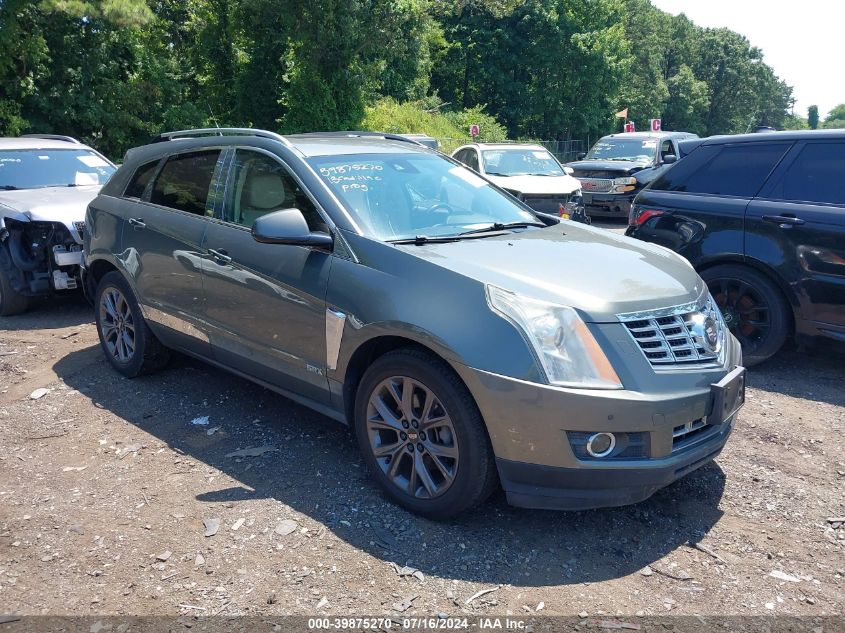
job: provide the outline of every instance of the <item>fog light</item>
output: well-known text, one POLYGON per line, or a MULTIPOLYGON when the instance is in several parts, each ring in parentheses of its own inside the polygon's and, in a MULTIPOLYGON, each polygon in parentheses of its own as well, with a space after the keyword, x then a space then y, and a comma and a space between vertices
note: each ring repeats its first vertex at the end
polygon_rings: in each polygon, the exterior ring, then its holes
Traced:
POLYGON ((589 455, 595 458, 600 458, 605 457, 613 451, 616 445, 616 439, 613 433, 600 432, 592 435, 587 439, 586 449, 589 455))

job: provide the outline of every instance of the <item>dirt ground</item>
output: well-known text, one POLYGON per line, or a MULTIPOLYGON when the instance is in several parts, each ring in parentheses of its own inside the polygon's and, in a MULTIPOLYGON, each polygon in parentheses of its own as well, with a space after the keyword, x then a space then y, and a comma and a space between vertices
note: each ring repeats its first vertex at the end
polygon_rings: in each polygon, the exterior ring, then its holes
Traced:
POLYGON ((560 614, 588 616, 691 614, 842 615, 845 592, 845 358, 828 353, 785 353, 749 374, 748 400, 730 441, 719 459, 636 506, 572 513, 524 511, 507 506, 501 494, 456 521, 436 524, 390 505, 368 478, 350 433, 341 425, 248 382, 190 359, 178 358, 161 374, 129 381, 109 369, 99 349, 91 311, 80 297, 52 302, 20 317, 0 319, 0 613, 43 614, 281 615, 286 614, 501 615, 560 614), (255 456, 231 454, 245 448, 255 456))

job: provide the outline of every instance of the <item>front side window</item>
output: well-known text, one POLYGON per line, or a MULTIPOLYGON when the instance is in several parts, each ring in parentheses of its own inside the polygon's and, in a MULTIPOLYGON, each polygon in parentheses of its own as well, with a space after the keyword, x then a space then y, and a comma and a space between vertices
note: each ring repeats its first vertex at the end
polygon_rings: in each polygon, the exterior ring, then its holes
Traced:
POLYGON ((49 187, 103 185, 115 170, 113 165, 94 152, 83 149, 26 149, 22 150, 0 150, 0 190, 33 189, 49 187))
POLYGON ((561 166, 550 152, 544 149, 508 148, 504 149, 484 150, 482 154, 485 172, 490 175, 501 176, 535 175, 546 176, 561 176, 565 175, 561 166))
POLYGON ((752 197, 756 195, 773 169, 790 146, 790 143, 743 143, 734 145, 702 147, 694 151, 675 168, 668 171, 666 175, 652 184, 651 189, 693 193, 746 197, 752 197), (702 163, 701 158, 707 159, 702 163))
POLYGON ((845 205, 845 142, 808 143, 785 172, 768 197, 775 199, 782 200, 845 205))
POLYGON ((495 223, 538 222, 537 217, 506 194, 501 192, 470 170, 433 154, 402 153, 388 154, 366 154, 312 157, 309 162, 339 199, 365 233, 383 240, 407 239, 419 236, 431 237, 453 235, 490 226, 495 223))
POLYGON ((636 139, 612 138, 604 138, 599 141, 591 148, 586 157, 587 160, 628 161, 646 164, 653 163, 657 155, 658 147, 658 139, 654 138, 636 139))
POLYGON ((295 180, 279 161, 263 153, 246 150, 238 150, 235 156, 227 198, 225 217, 227 221, 251 228, 257 218, 268 213, 285 209, 296 208, 301 211, 312 231, 327 231, 326 226, 315 206, 295 180))
POLYGON ((151 203, 198 215, 212 215, 212 209, 207 209, 209 190, 220 154, 220 150, 206 150, 175 155, 169 158, 156 179, 150 199, 151 203))

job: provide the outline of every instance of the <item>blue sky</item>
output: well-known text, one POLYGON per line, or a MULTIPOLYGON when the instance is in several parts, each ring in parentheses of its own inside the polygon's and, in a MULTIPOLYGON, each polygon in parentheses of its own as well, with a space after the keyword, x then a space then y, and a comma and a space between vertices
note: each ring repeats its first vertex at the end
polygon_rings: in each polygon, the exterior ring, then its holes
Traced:
POLYGON ((706 27, 727 27, 746 36, 752 44, 763 50, 765 60, 780 78, 793 87, 793 94, 796 99, 795 113, 806 117, 807 107, 812 104, 818 104, 822 120, 834 105, 845 103, 845 82, 842 78, 845 59, 845 2, 841 0, 806 0, 800 2, 776 0, 651 0, 656 7, 673 14, 684 13, 696 24, 706 27))

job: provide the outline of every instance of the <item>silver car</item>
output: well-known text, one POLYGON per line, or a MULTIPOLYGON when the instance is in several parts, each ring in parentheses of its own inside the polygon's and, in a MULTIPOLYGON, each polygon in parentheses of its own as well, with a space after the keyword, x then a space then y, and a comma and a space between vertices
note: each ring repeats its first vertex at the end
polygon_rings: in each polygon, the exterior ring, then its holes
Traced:
POLYGON ((0 317, 26 311, 30 298, 79 287, 85 210, 116 168, 108 159, 91 148, 69 137, 54 135, 30 135, 17 138, 0 138, 0 317))

